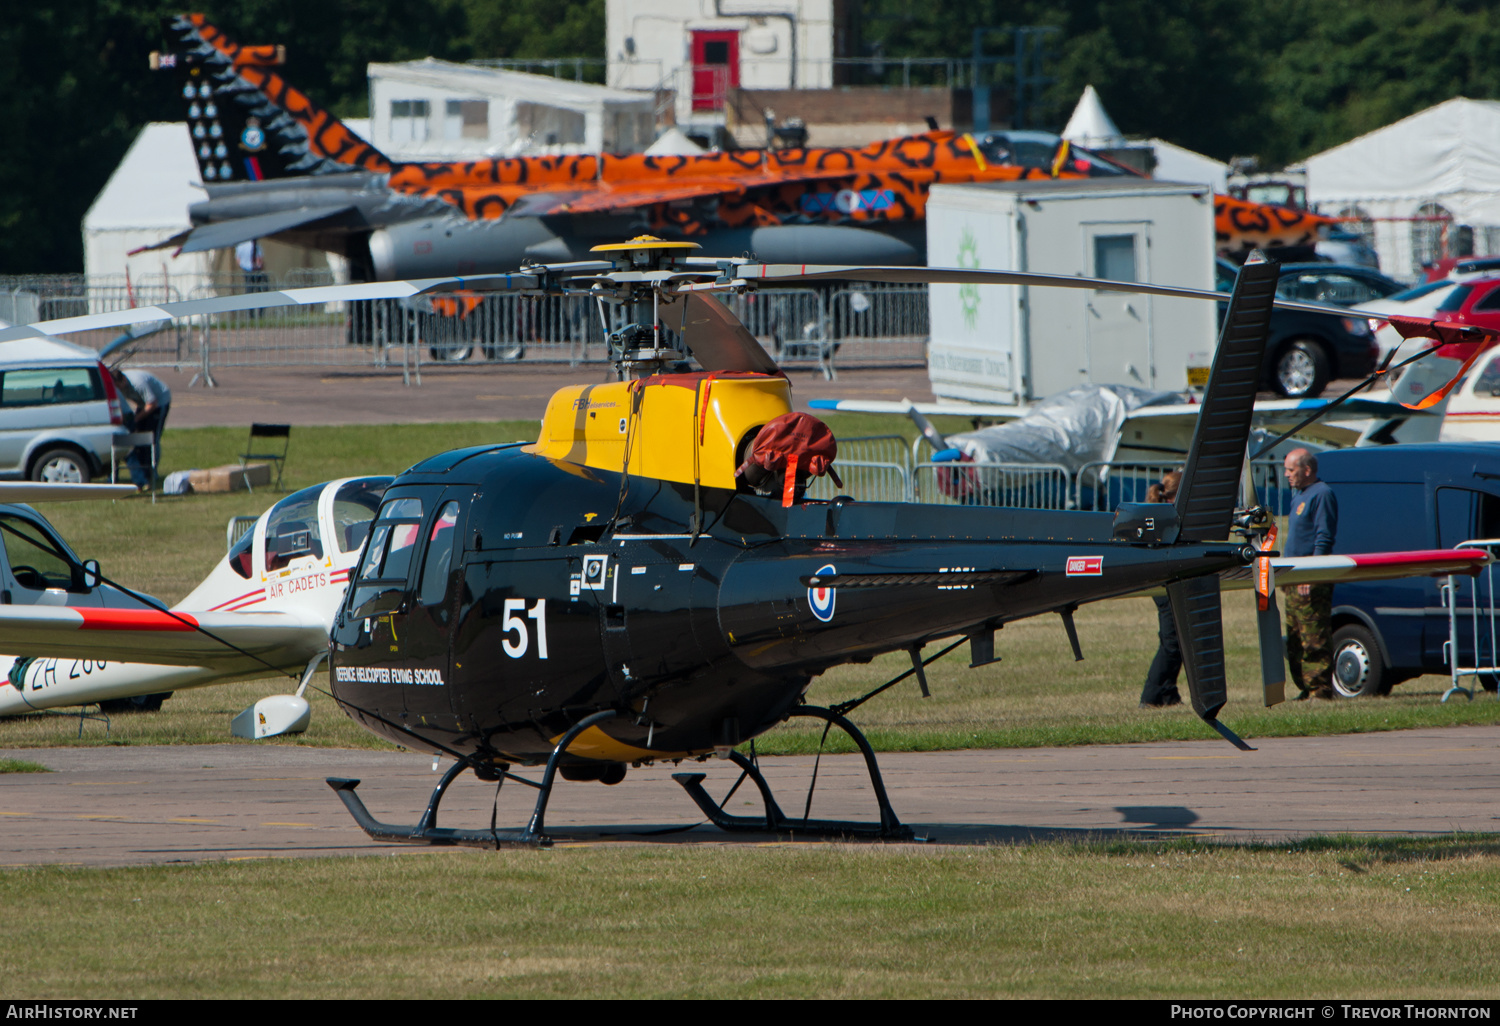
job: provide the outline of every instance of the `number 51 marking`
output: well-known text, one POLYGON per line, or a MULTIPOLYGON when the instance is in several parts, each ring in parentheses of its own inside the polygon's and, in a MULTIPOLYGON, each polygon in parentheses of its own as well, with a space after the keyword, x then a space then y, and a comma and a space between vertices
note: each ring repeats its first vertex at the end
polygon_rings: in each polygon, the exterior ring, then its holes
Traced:
POLYGON ((538 599, 528 610, 526 604, 527 600, 522 598, 504 599, 502 626, 504 632, 503 647, 505 654, 512 658, 520 658, 526 654, 529 644, 529 633, 525 622, 526 618, 534 619, 536 626, 538 659, 548 659, 548 648, 545 615, 546 599, 538 599), (510 636, 513 631, 516 635, 514 642, 510 636))

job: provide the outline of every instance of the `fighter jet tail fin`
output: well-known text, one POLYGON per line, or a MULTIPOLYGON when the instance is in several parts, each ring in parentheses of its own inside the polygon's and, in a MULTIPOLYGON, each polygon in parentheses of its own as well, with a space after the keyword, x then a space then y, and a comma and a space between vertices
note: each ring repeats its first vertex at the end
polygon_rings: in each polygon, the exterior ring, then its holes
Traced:
POLYGON ((392 162, 327 111, 316 105, 273 70, 285 60, 283 46, 242 46, 230 40, 200 13, 163 18, 163 31, 170 44, 165 51, 151 54, 152 69, 172 72, 178 77, 194 153, 204 182, 209 185, 361 170, 387 173, 392 162))
POLYGON ((1240 271, 1223 323, 1210 377, 1176 501, 1180 526, 1180 542, 1227 539, 1237 502, 1256 395, 1261 379, 1264 354, 1280 264, 1252 255, 1240 271))

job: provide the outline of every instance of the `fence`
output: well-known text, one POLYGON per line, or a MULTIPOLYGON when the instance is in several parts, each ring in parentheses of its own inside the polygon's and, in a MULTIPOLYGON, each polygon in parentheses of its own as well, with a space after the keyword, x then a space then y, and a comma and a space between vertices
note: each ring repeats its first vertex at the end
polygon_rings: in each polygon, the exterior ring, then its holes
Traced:
POLYGON ((817 499, 831 499, 840 494, 847 495, 861 501, 880 502, 909 502, 912 491, 909 447, 904 437, 897 435, 846 438, 840 441, 836 469, 843 481, 843 488, 837 487, 829 476, 814 479, 808 490, 808 496, 817 499))
MULTIPOLYGON (((922 437, 909 444, 899 435, 841 438, 836 468, 846 484, 841 490, 827 477, 815 480, 807 491, 810 498, 827 500, 841 493, 863 501, 919 502, 950 505, 985 505, 1023 508, 1112 512, 1123 502, 1146 502, 1148 488, 1170 470, 1181 470, 1182 461, 1140 462, 1089 462, 1072 474, 1065 465, 1042 463, 969 463, 933 461, 931 447, 922 437)), ((1278 460, 1258 460, 1251 467, 1258 502, 1277 516, 1290 512, 1291 492, 1280 475, 1281 465, 1278 460)))
MULTIPOLYGON (((1500 678, 1500 629, 1496 622, 1495 563, 1491 561, 1478 576, 1472 578, 1450 575, 1440 589, 1442 604, 1448 610, 1449 638, 1444 644, 1444 657, 1450 666, 1451 684, 1443 696, 1443 702, 1457 692, 1462 692, 1473 698, 1474 688, 1464 688, 1460 682, 1464 677, 1471 677, 1486 690, 1495 691, 1500 678)), ((1500 556, 1500 538, 1465 541, 1454 547, 1460 549, 1479 549, 1489 552, 1492 557, 1500 556)))
MULTIPOLYGON (((577 364, 606 362, 611 358, 604 332, 623 326, 629 313, 621 306, 600 307, 588 297, 492 295, 347 302, 200 316, 177 322, 133 345, 132 365, 196 369, 200 379, 212 384, 215 369, 268 366, 400 367, 409 381, 419 384, 422 366, 480 361, 577 364)), ((818 367, 831 379, 840 365, 924 366, 928 329, 926 287, 875 285, 860 289, 812 288, 769 290, 726 298, 728 305, 783 366, 818 367)), ((154 276, 133 282, 122 276, 32 276, 0 279, 0 320, 21 323, 272 288, 297 288, 333 284, 327 271, 293 271, 279 282, 249 283, 243 275, 154 276)), ((120 334, 113 330, 72 334, 68 341, 100 349, 120 334)))

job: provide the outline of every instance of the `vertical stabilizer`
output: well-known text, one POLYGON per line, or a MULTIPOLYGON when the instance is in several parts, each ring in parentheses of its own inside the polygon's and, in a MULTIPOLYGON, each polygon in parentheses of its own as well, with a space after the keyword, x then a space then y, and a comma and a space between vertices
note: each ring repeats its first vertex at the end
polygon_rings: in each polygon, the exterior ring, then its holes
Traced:
POLYGON ((331 114, 317 106, 270 69, 284 62, 284 46, 241 46, 229 40, 200 14, 166 17, 162 26, 170 44, 165 52, 152 55, 152 68, 176 73, 195 154, 204 183, 214 184, 355 171, 389 172, 391 162, 331 114))
POLYGON ((1178 540, 1186 542, 1228 539, 1240 488, 1240 478, 1250 431, 1255 396, 1261 382, 1264 353, 1280 264, 1251 256, 1240 271, 1223 322, 1219 342, 1176 503, 1181 528, 1178 540))
MULTIPOLYGON (((1224 319, 1213 366, 1176 502, 1180 524, 1179 543, 1229 539, 1239 497, 1256 393, 1259 387, 1279 266, 1254 253, 1241 269, 1224 319)), ((1170 583, 1167 589, 1180 642, 1194 712, 1242 750, 1249 747, 1216 719, 1227 698, 1220 583, 1215 575, 1170 583)))

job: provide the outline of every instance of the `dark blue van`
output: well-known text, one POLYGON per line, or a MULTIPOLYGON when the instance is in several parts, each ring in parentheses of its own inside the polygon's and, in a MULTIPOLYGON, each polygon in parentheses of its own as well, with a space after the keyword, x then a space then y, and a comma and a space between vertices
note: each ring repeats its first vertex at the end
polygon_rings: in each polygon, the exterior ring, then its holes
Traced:
MULTIPOLYGON (((1500 538, 1500 443, 1433 443, 1351 448, 1320 453, 1318 474, 1336 493, 1339 513, 1335 554, 1451 548, 1463 541, 1500 538)), ((1333 596, 1334 688, 1343 697, 1386 694, 1397 683, 1425 674, 1449 674, 1445 648, 1450 636, 1449 612, 1439 595, 1443 579, 1416 578, 1335 585, 1333 596)), ((1459 578, 1456 590, 1461 666, 1475 666, 1475 634, 1470 625, 1477 587, 1480 605, 1479 658, 1483 665, 1496 665, 1488 620, 1491 595, 1488 571, 1475 578, 1459 578)), ((1495 690, 1493 676, 1480 677, 1487 690, 1495 690)))

